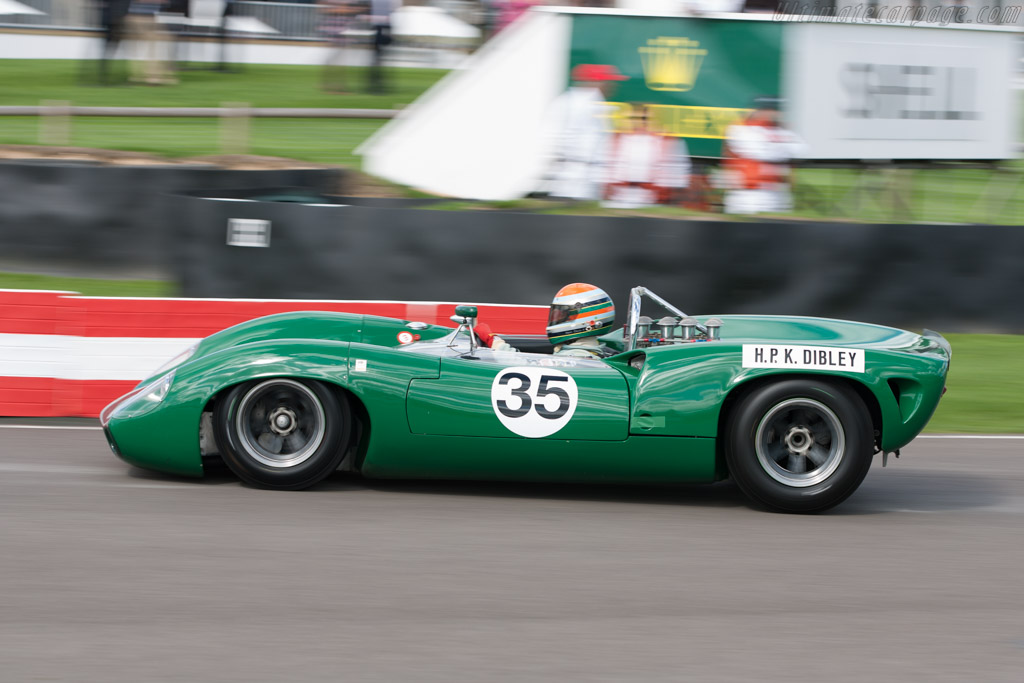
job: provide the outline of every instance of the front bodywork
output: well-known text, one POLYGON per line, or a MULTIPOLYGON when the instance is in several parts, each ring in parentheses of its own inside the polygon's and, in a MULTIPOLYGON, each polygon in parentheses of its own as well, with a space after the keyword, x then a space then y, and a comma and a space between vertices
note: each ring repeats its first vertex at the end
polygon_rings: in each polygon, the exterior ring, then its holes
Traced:
POLYGON ((740 391, 782 376, 813 375, 851 384, 866 401, 875 423, 877 448, 892 452, 912 440, 927 423, 942 393, 949 362, 949 346, 939 335, 921 335, 886 327, 826 319, 761 316, 722 316, 722 340, 626 349, 620 330, 601 339, 622 352, 603 360, 567 361, 540 354, 497 353, 484 348, 468 358, 468 337, 441 326, 410 325, 408 321, 371 316, 313 312, 268 316, 230 328, 203 340, 182 364, 141 382, 139 388, 105 408, 101 420, 115 453, 133 465, 196 477, 203 473, 199 432, 203 414, 226 388, 254 379, 283 376, 321 381, 351 395, 363 420, 360 449, 348 466, 372 477, 428 477, 557 481, 706 482, 724 475, 717 448, 724 413, 740 391), (502 374, 528 375, 535 366, 557 387, 555 375, 572 377, 574 413, 552 434, 522 436, 499 416, 493 394, 502 374), (842 361, 858 360, 848 367, 798 367, 784 362, 744 362, 760 348, 766 359, 774 347, 843 350, 842 361), (405 344, 413 330, 418 341, 405 344))

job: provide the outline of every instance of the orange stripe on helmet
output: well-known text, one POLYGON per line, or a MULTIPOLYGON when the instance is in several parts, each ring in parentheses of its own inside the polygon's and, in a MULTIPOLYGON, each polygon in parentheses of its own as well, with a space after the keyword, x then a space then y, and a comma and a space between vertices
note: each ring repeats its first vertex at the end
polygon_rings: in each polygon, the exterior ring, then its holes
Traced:
POLYGON ((559 297, 588 292, 598 289, 596 286, 585 283, 572 283, 563 287, 556 293, 555 298, 559 297))
POLYGON ((581 312, 569 318, 568 320, 575 320, 581 318, 587 318, 604 313, 610 312, 614 310, 614 305, 609 303, 608 305, 596 310, 581 312))

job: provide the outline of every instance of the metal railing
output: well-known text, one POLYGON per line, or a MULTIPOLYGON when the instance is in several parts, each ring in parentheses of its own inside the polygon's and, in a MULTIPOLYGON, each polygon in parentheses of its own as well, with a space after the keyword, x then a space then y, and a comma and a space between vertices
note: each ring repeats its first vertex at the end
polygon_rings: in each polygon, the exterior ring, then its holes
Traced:
POLYGON ((324 37, 320 29, 322 16, 316 4, 302 4, 278 2, 255 2, 241 1, 234 3, 235 15, 255 18, 277 31, 276 38, 320 39, 324 37))
POLYGON ((100 27, 100 4, 81 0, 17 0, 22 4, 45 13, 38 15, 0 15, 0 25, 11 25, 37 28, 96 29, 100 27))
POLYGON ((99 117, 186 118, 204 118, 228 116, 240 113, 253 118, 317 118, 340 119, 391 119, 397 115, 399 111, 392 109, 309 108, 259 108, 237 107, 98 107, 75 106, 43 105, 41 106, 0 106, 0 116, 76 116, 99 117))
MULTIPOLYGON (((314 3, 264 2, 240 1, 234 3, 233 15, 237 17, 253 17, 278 32, 264 36, 280 39, 318 40, 324 38, 319 26, 323 16, 314 3)), ((37 15, 0 15, 0 25, 15 26, 29 28, 47 28, 81 30, 97 30, 101 28, 101 11, 99 3, 77 0, 17 0, 23 4, 45 13, 37 15)), ((184 25, 175 30, 184 34, 205 34, 211 32, 209 27, 184 25)))

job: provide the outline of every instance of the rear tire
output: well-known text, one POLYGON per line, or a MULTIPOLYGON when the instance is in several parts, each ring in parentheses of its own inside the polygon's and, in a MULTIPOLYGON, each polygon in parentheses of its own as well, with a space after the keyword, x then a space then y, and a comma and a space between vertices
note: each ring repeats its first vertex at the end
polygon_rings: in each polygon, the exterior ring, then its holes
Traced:
POLYGON ((243 482, 262 488, 292 490, 309 488, 333 473, 341 463, 354 430, 348 401, 320 382, 285 378, 271 378, 235 386, 217 403, 213 418, 215 438, 225 463, 243 482))
POLYGON ((873 455, 873 428, 867 408, 854 391, 840 385, 812 379, 791 379, 764 386, 746 395, 736 404, 727 421, 724 444, 726 460, 730 472, 740 489, 756 502, 776 510, 805 513, 822 511, 839 504, 855 491, 867 474, 873 455))

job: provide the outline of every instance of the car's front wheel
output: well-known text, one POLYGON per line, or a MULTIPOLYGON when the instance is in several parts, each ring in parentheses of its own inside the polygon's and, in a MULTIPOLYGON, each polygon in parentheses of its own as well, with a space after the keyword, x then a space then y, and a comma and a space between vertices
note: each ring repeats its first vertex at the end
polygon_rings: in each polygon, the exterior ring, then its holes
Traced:
POLYGON ((863 401, 848 387, 821 381, 793 379, 763 386, 742 397, 730 414, 725 435, 725 456, 730 473, 737 484, 748 496, 767 507, 790 512, 815 512, 831 508, 846 499, 862 482, 870 466, 874 450, 872 423, 863 401))
POLYGON ((264 488, 296 490, 310 487, 328 476, 338 468, 353 433, 351 415, 347 400, 320 382, 285 378, 272 378, 239 385, 231 389, 217 404, 213 417, 215 437, 225 463, 240 479, 252 485, 264 488))

